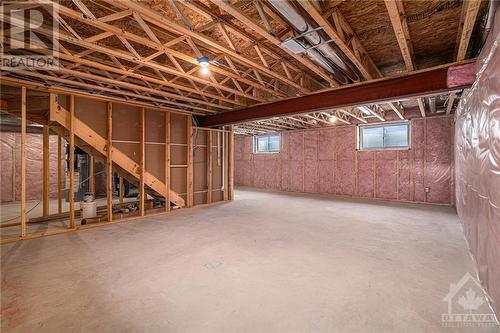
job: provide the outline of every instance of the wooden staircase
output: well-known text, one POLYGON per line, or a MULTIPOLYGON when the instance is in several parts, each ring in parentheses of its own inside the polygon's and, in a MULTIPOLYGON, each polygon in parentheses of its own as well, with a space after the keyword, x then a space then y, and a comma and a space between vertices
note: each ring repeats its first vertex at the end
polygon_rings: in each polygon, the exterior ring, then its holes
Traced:
MULTIPOLYGON (((101 136, 86 124, 75 117, 73 120, 74 124, 74 133, 75 137, 87 144, 100 154, 106 155, 107 151, 107 140, 101 136)), ((112 147, 112 161, 114 166, 132 176, 135 180, 139 180, 141 175, 141 166, 115 147, 112 147)), ((51 103, 50 112, 50 122, 55 123, 69 130, 70 113, 63 107, 56 103, 51 103)), ((164 183, 148 172, 144 170, 144 186, 161 196, 166 197, 166 187, 164 183)), ((169 193, 170 202, 180 207, 186 206, 183 198, 178 195, 175 191, 170 190, 169 193)), ((80 147, 86 151, 88 150, 83 147, 80 147)))

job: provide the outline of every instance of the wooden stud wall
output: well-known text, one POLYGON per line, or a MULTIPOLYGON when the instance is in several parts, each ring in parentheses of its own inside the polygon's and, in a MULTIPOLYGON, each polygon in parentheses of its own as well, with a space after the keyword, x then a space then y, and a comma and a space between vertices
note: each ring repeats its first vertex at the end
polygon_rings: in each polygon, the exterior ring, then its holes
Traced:
MULTIPOLYGON (((157 211, 148 212, 148 175, 154 176, 165 185, 166 200, 170 200, 171 193, 175 193, 184 199, 186 207, 216 203, 233 198, 232 171, 227 169, 233 166, 234 162, 227 160, 234 157, 232 133, 228 130, 201 128, 193 125, 192 116, 160 110, 146 109, 138 106, 106 101, 79 96, 50 94, 50 117, 58 117, 55 110, 59 108, 67 109, 67 114, 57 120, 50 119, 50 125, 44 127, 44 143, 48 140, 49 130, 58 134, 57 171, 58 214, 50 215, 47 200, 43 218, 27 220, 26 213, 26 120, 31 118, 26 109, 26 89, 22 88, 20 93, 22 101, 21 116, 22 120, 21 151, 22 162, 21 211, 21 236, 0 240, 3 243, 85 228, 91 226, 80 226, 76 218, 81 215, 75 211, 75 157, 74 153, 76 146, 91 154, 90 173, 90 187, 95 193, 96 163, 104 163, 106 167, 107 216, 99 219, 97 224, 115 222, 124 219, 123 214, 113 213, 113 172, 117 172, 120 180, 118 199, 123 203, 123 181, 129 177, 115 160, 115 153, 126 155, 134 164, 140 174, 138 183, 140 194, 139 210, 136 216, 153 214, 157 211), (69 228, 42 233, 27 233, 27 223, 44 222, 69 217, 69 228), (63 212, 63 199, 65 192, 64 157, 64 140, 68 140, 69 150, 69 212, 63 212), (92 130, 89 136, 79 137, 83 131, 81 125, 92 130)), ((46 179, 49 168, 44 168, 44 190, 41 201, 47 196, 49 183, 46 179)), ((167 204, 161 211, 166 212, 171 211, 171 205, 167 204)), ((48 145, 44 144, 44 155, 48 157, 48 145)))

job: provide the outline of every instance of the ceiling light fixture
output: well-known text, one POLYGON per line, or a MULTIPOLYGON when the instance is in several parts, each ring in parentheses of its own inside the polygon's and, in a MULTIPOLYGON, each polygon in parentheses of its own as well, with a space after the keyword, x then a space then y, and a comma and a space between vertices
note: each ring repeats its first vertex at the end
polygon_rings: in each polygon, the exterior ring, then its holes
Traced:
POLYGON ((331 115, 328 117, 328 121, 331 123, 335 123, 337 121, 337 117, 335 115, 331 115))
POLYGON ((362 112, 367 115, 371 115, 372 113, 372 112, 368 107, 364 106, 360 106, 356 107, 362 112))
POLYGON ((209 72, 209 60, 207 56, 203 56, 198 58, 197 59, 197 60, 200 66, 201 70, 200 70, 202 74, 208 74, 209 72))

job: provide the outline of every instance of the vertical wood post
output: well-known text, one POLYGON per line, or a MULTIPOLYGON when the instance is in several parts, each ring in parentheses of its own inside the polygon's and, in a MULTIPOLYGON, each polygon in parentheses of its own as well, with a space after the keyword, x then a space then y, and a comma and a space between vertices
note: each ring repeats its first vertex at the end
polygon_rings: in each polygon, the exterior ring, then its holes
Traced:
POLYGON ((119 203, 121 204, 123 203, 124 193, 124 188, 123 177, 120 176, 119 179, 119 203))
POLYGON ((145 160, 145 112, 144 108, 140 108, 139 116, 140 146, 140 215, 143 216, 145 215, 145 187, 144 182, 145 160))
POLYGON ((44 124, 42 133, 43 139, 43 144, 42 149, 43 153, 42 160, 42 174, 43 172, 42 180, 42 198, 43 212, 43 216, 48 216, 49 214, 50 204, 49 200, 50 200, 49 194, 50 182, 50 168, 49 135, 49 126, 44 124))
POLYGON ((95 173, 95 159, 93 155, 91 155, 90 158, 90 167, 89 184, 89 188, 90 192, 94 194, 95 197, 96 186, 95 173))
POLYGON ((171 116, 170 112, 166 112, 165 115, 165 189, 166 193, 165 198, 165 211, 168 212, 170 211, 170 181, 171 175, 170 177, 171 153, 171 116))
POLYGON ((226 201, 228 200, 228 193, 229 188, 228 179, 230 177, 226 176, 229 174, 228 169, 228 148, 229 150, 228 143, 228 133, 226 130, 225 125, 223 128, 222 137, 224 148, 224 150, 222 160, 223 158, 222 163, 224 163, 224 171, 222 175, 223 180, 224 178, 224 183, 223 200, 226 201))
POLYGON ((26 124, 26 87, 22 87, 21 116, 21 236, 25 237, 27 233, 26 220, 26 124))
POLYGON ((212 167, 213 162, 212 157, 212 132, 211 130, 207 130, 207 182, 207 203, 212 203, 213 188, 212 175, 213 172, 212 167))
POLYGON ((63 163, 62 144, 63 144, 61 135, 58 135, 58 140, 57 161, 58 161, 57 165, 58 179, 57 177, 58 189, 58 213, 62 213, 63 208, 62 208, 63 186, 63 163))
POLYGON ((193 195, 194 197, 193 170, 193 137, 192 118, 189 114, 187 117, 187 176, 187 207, 192 207, 194 200, 193 195))
POLYGON ((112 128, 113 114, 112 116, 113 110, 113 106, 111 102, 107 102, 107 152, 106 157, 107 157, 106 161, 107 179, 107 204, 108 220, 110 223, 113 219, 113 174, 112 155, 113 145, 112 141, 113 135, 112 128))
POLYGON ((75 150, 74 129, 74 125, 75 103, 75 99, 74 95, 70 95, 70 109, 69 132, 69 147, 70 145, 69 154, 69 170, 70 178, 69 201, 70 223, 70 228, 75 228, 75 221, 74 194, 75 190, 74 185, 75 179, 74 175, 75 171, 75 150))
POLYGON ((228 142, 229 140, 228 147, 228 199, 233 201, 234 197, 234 132, 232 124, 230 127, 230 131, 228 134, 228 142))

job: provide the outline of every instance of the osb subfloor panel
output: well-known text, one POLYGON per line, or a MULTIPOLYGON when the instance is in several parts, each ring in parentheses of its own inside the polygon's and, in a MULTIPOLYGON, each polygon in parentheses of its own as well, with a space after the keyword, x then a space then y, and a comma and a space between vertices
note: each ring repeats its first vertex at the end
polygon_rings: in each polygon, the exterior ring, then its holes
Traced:
MULTIPOLYGON (((84 331, 107 332, 172 332, 259 331, 263 332, 296 331, 388 332, 454 331, 440 327, 440 317, 448 309, 442 300, 448 292, 450 283, 456 283, 467 271, 474 274, 474 265, 468 253, 457 216, 452 208, 409 204, 354 201, 319 196, 277 193, 239 189, 234 202, 205 208, 200 207, 77 232, 9 244, 2 246, 2 332, 65 332, 84 331)), ((482 328, 480 332, 494 332, 497 328, 482 328)), ((477 332, 477 329, 464 328, 457 331, 477 332)))

